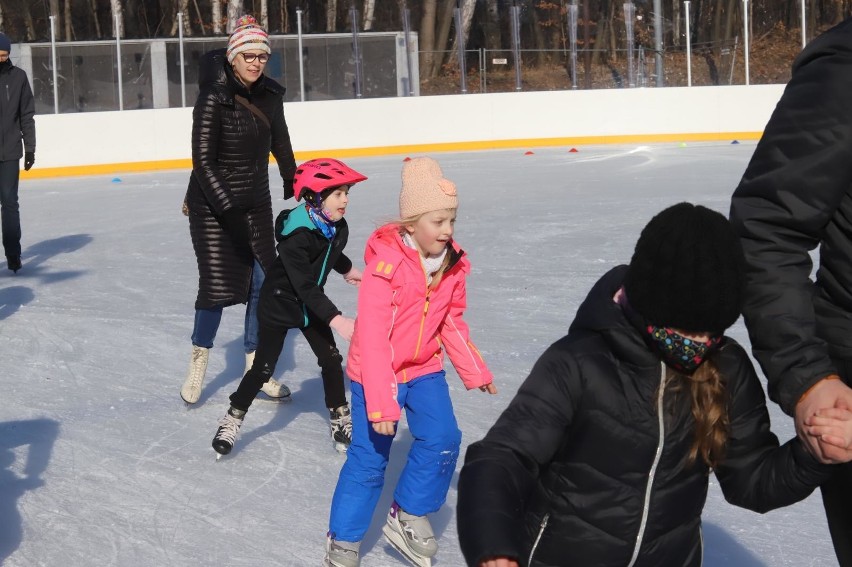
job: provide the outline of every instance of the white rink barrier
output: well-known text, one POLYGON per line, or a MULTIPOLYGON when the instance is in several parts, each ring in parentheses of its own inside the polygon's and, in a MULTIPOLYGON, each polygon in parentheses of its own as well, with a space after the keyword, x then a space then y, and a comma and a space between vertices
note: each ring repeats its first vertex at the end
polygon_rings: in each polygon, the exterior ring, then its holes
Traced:
MULTIPOLYGON (((478 94, 285 103, 285 114, 298 161, 321 156, 340 157, 551 146, 709 141, 758 140, 784 88, 784 84, 752 86, 696 87, 478 94)), ((22 172, 22 178, 102 174, 191 167, 191 108, 48 115, 36 116, 37 146, 35 167, 29 172, 22 172)))

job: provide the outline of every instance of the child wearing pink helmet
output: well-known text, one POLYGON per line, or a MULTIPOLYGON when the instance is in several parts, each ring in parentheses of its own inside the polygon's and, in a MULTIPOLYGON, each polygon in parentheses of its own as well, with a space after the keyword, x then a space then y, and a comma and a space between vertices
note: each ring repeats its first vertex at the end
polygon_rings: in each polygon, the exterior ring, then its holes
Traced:
POLYGON ((345 452, 351 442, 351 415, 346 398, 341 356, 336 346, 332 329, 348 342, 353 334, 354 320, 344 316, 325 293, 323 288, 331 269, 342 275, 348 283, 359 286, 362 273, 343 252, 348 238, 348 227, 344 218, 350 187, 368 178, 337 160, 324 158, 307 161, 297 168, 294 178, 294 197, 306 203, 291 210, 283 210, 276 219, 277 259, 268 273, 261 289, 258 307, 259 332, 258 347, 251 365, 236 390, 230 397, 230 408, 221 420, 212 444, 218 458, 231 452, 245 415, 264 383, 272 377, 287 333, 291 329, 300 329, 316 357, 321 370, 326 405, 330 413, 332 439, 338 452, 345 452))

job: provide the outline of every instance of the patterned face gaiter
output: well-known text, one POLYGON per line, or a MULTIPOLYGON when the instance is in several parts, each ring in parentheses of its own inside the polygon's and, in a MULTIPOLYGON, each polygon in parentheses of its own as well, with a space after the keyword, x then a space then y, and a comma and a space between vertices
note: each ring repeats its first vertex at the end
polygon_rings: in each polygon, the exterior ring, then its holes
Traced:
POLYGON ((648 341, 661 356, 664 363, 677 371, 691 375, 720 345, 722 341, 722 335, 713 335, 706 342, 687 339, 670 328, 648 325, 643 329, 648 341))

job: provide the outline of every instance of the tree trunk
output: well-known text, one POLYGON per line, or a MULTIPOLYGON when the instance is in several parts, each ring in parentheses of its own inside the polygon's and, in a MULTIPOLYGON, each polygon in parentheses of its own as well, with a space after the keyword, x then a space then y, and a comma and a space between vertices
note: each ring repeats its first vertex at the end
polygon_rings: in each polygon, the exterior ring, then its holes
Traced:
POLYGON ((123 30, 124 32, 124 22, 123 9, 120 0, 110 0, 110 3, 112 22, 113 37, 124 37, 123 30))
POLYGON ((231 33, 236 26, 236 22, 241 16, 245 14, 242 0, 228 0, 227 11, 227 20, 226 29, 227 33, 231 33))
POLYGON ((336 32, 337 14, 337 0, 327 0, 326 21, 326 31, 330 33, 336 32))
POLYGON ((260 16, 259 21, 261 25, 264 29, 268 31, 270 29, 269 25, 268 4, 268 0, 260 0, 260 16))
MULTIPOLYGON (((62 19, 59 4, 59 0, 49 0, 49 15, 54 17, 54 21, 55 31, 57 38, 61 39, 62 35, 62 19)), ((49 19, 47 23, 49 31, 49 19)))
POLYGON ((673 30, 672 34, 673 36, 672 41, 674 46, 681 46, 681 27, 682 25, 681 4, 680 0, 672 0, 672 18, 673 30))
MULTIPOLYGON (((476 2, 476 0, 462 0, 461 13, 463 47, 466 46, 468 42, 470 29, 476 2)), ((457 63, 458 51, 458 33, 454 34, 452 44, 447 62, 448 66, 457 63)), ((454 16, 454 11, 451 11, 451 15, 454 16)))
MULTIPOLYGON (((206 36, 206 30, 202 13, 198 4, 197 0, 193 0, 193 4, 197 15, 199 28, 202 36, 206 36)), ((214 0, 214 2, 218 2, 218 0, 214 0)))
POLYGON ((485 38, 485 43, 486 49, 493 50, 498 50, 502 48, 501 31, 499 17, 499 4, 498 0, 486 0, 485 38))
POLYGON ((437 0, 424 0, 419 37, 419 48, 421 52, 420 70, 422 77, 428 79, 432 77, 432 69, 434 65, 435 55, 435 33, 437 4, 437 0))
POLYGON ((435 45, 434 49, 438 52, 434 60, 433 67, 430 72, 429 77, 436 77, 441 71, 444 61, 449 59, 449 55, 446 51, 448 47, 448 39, 450 35, 450 31, 453 21, 454 11, 456 0, 445 0, 442 7, 443 11, 441 12, 437 35, 435 39, 435 45))
POLYGON ((182 16, 184 27, 184 35, 190 35, 189 17, 188 8, 189 0, 175 0, 175 17, 169 35, 170 37, 174 37, 178 35, 178 29, 179 21, 176 14, 182 14, 182 16))
POLYGON ((281 26, 281 30, 283 34, 289 33, 289 21, 287 9, 287 4, 286 0, 280 0, 280 10, 281 26))
POLYGON ((591 26, 589 8, 589 1, 582 3, 583 9, 583 39, 584 61, 584 89, 591 89, 592 83, 592 63, 591 40, 591 26))
MULTIPOLYGON (((220 35, 223 33, 222 26, 222 6, 221 4, 222 0, 212 0, 211 5, 211 16, 213 31, 214 35, 220 35)), ((203 29, 203 23, 202 26, 203 29)))
POLYGON ((65 0, 64 5, 65 31, 65 41, 74 41, 74 35, 72 15, 71 6, 72 0, 65 0))
POLYGON ((539 8, 533 7, 532 10, 532 30, 536 52, 536 67, 541 68, 545 65, 546 57, 545 49, 546 49, 544 33, 543 32, 542 23, 539 12, 539 8))
POLYGON ((373 27, 374 21, 375 4, 375 0, 364 0, 364 16, 363 31, 371 31, 373 27))
POLYGON ((92 16, 94 24, 96 38, 101 40, 102 35, 99 21, 97 15, 97 0, 90 0, 90 5, 91 9, 90 12, 92 16))

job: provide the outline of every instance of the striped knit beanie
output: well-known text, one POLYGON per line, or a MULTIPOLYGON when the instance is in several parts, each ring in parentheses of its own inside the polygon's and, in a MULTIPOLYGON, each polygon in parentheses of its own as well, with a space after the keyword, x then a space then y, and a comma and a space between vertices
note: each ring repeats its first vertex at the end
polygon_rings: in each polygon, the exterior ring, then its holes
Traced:
POLYGON ((237 26, 234 30, 229 39, 226 55, 229 63, 233 63, 234 58, 240 53, 251 50, 259 50, 264 51, 268 54, 272 52, 269 46, 268 33, 262 28, 254 17, 250 15, 243 15, 237 22, 237 26))
POLYGON ((399 200, 401 219, 408 219, 433 211, 459 208, 455 183, 444 178, 440 166, 434 159, 426 157, 412 159, 403 165, 402 174, 402 187, 399 200))

